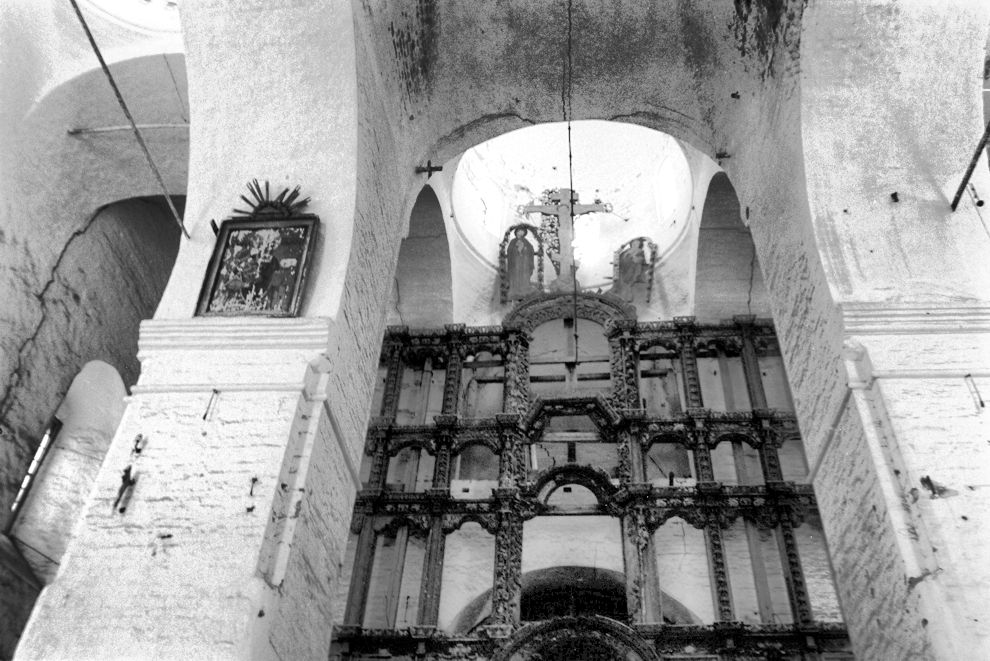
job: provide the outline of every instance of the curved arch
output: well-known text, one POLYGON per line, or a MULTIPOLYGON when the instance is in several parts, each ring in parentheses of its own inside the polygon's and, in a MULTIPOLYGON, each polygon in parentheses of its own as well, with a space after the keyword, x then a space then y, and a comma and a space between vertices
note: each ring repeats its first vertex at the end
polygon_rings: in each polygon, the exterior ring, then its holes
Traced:
POLYGON ((647 450, 655 444, 675 444, 690 450, 694 445, 690 434, 686 431, 666 431, 650 436, 643 449, 647 450))
POLYGON ((488 449, 497 454, 501 450, 498 441, 494 439, 481 436, 477 436, 464 439, 457 442, 452 446, 451 451, 452 456, 459 454, 473 446, 480 446, 488 449))
MULTIPOLYGON (((522 119, 517 113, 490 113, 467 121, 453 128, 444 135, 436 137, 424 153, 435 154, 437 162, 446 162, 457 157, 466 151, 498 136, 539 124, 558 122, 561 118, 549 116, 538 121, 522 119)), ((716 158, 715 138, 713 134, 704 135, 690 127, 684 120, 684 114, 666 108, 666 112, 635 112, 624 115, 611 117, 598 115, 575 117, 573 121, 596 120, 629 124, 651 129, 670 135, 712 159, 716 158)))
POLYGON ((613 485, 607 473, 594 467, 577 465, 564 465, 551 468, 537 475, 533 483, 531 491, 535 493, 539 502, 546 506, 549 498, 557 488, 571 484, 575 484, 586 488, 594 494, 600 506, 610 502, 618 488, 613 485))
MULTIPOLYGON (((544 294, 538 293, 524 299, 504 318, 503 325, 507 327, 518 327, 530 332, 539 325, 548 321, 572 316, 574 312, 574 298, 569 294, 550 293, 544 294)), ((577 317, 596 322, 605 327, 609 322, 622 321, 636 322, 635 308, 616 297, 609 294, 581 293, 577 298, 577 317)))
POLYGON ((453 322, 453 294, 450 250, 441 205, 431 185, 424 185, 417 197, 410 214, 408 234, 402 241, 395 273, 393 310, 395 314, 389 322, 412 326, 437 326, 453 322))
POLYGON ((600 395, 593 397, 578 397, 556 398, 548 401, 538 397, 532 404, 525 417, 525 428, 531 431, 531 441, 541 435, 547 424, 549 418, 560 416, 587 416, 594 424, 603 437, 607 437, 611 428, 620 422, 621 417, 604 396, 600 395))
POLYGON ((577 648, 601 646, 615 653, 616 658, 644 661, 660 661, 654 648, 650 646, 631 628, 615 620, 601 616, 576 616, 555 618, 522 626, 505 645, 492 656, 492 661, 511 661, 520 652, 530 652, 538 654, 542 651, 552 649, 566 640, 573 640, 577 648))
POLYGON ((388 449, 388 456, 392 458, 396 457, 401 451, 410 448, 422 450, 431 455, 435 455, 435 445, 433 439, 415 438, 406 438, 390 443, 388 449))
POLYGON ((35 460, 41 464, 36 467, 32 481, 23 484, 19 497, 23 498, 16 512, 9 534, 38 577, 47 584, 53 578, 70 539, 72 530, 85 505, 85 497, 97 475, 123 414, 127 390, 118 370, 104 361, 94 360, 86 363, 75 376, 55 414, 58 425, 50 428, 47 447, 40 449, 35 460))
POLYGON ((722 443, 731 442, 739 442, 744 443, 755 449, 762 447, 764 443, 758 434, 738 431, 727 432, 712 434, 710 438, 709 445, 714 446, 722 443))
POLYGON ((88 361, 101 360, 115 367, 128 387, 136 383, 141 369, 137 354, 140 323, 153 315, 174 265, 179 243, 179 232, 161 198, 129 198, 102 207, 92 214, 84 227, 66 240, 56 261, 49 268, 48 281, 37 293, 20 290, 24 283, 9 288, 11 306, 5 306, 11 328, 23 327, 17 337, 0 338, 3 360, 11 363, 1 415, 5 432, 0 443, 10 444, 10 462, 0 483, 0 511, 7 512, 18 483, 52 413, 68 389, 73 378, 88 361), (31 304, 12 304, 26 296, 31 304), (8 351, 9 341, 16 340, 8 351))

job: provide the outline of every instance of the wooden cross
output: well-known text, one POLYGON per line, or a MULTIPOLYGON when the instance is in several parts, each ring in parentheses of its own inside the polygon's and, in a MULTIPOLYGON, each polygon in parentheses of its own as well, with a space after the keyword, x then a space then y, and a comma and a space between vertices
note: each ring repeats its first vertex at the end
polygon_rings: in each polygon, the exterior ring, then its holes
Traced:
POLYGON ((569 289, 576 286, 576 267, 573 258, 574 218, 579 215, 594 212, 611 212, 611 205, 598 202, 591 204, 578 204, 578 194, 570 189, 564 188, 550 194, 550 204, 538 205, 532 204, 519 206, 517 210, 520 215, 538 212, 547 215, 554 215, 558 217, 558 232, 560 247, 560 274, 555 282, 551 284, 551 289, 569 289))

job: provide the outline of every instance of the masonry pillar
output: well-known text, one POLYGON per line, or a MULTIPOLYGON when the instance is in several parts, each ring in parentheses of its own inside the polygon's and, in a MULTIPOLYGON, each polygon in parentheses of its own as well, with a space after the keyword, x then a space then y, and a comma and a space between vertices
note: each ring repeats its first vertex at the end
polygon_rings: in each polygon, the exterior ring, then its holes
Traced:
POLYGON ((22 637, 17 658, 326 658, 330 644, 332 594, 347 537, 385 316, 376 302, 387 300, 402 230, 402 188, 410 183, 391 175, 402 158, 380 119, 383 100, 358 93, 366 67, 359 61, 350 2, 275 3, 204 0, 182 4, 191 108, 189 187, 185 222, 192 236, 181 244, 176 265, 154 320, 143 322, 140 343, 142 373, 93 489, 90 504, 53 583, 45 589, 22 637), (298 185, 322 220, 299 318, 193 317, 193 312, 215 239, 209 220, 227 218, 249 180, 269 180, 275 192, 298 185), (123 491, 127 511, 113 506, 127 466, 138 481, 123 491), (140 432, 148 441, 138 456, 131 441, 140 432))
MULTIPOLYGON (((990 573, 985 557, 990 541, 990 492, 983 485, 990 483, 990 424, 980 396, 990 387, 990 273, 985 214, 968 194, 954 213, 948 207, 984 127, 979 98, 990 6, 961 0, 892 6, 888 3, 811 3, 804 14, 801 44, 801 147, 814 252, 793 249, 810 238, 754 211, 751 225, 773 303, 845 619, 858 659, 941 659, 990 658, 990 624, 985 616, 990 573)), ((990 191, 986 156, 981 157, 972 183, 982 198, 990 191)))

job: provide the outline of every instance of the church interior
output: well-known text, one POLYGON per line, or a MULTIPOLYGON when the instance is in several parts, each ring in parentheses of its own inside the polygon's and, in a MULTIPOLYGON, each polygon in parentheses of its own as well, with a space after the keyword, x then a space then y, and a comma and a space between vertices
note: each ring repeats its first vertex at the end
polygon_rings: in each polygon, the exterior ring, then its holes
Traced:
POLYGON ((9 93, 0 97, 0 256, 0 659, 626 660, 631 661, 982 659, 989 657, 990 436, 984 401, 990 394, 990 166, 990 7, 974 0, 840 3, 819 0, 605 3, 592 0, 418 1, 66 0, 45 5, 18 0, 0 5, 0 61, 9 93))

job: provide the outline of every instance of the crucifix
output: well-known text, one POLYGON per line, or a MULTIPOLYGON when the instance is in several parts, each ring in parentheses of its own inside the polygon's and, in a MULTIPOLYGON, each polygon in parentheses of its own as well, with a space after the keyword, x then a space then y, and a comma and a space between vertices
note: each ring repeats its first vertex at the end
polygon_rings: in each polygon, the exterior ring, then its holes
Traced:
POLYGON ((597 200, 592 204, 578 204, 578 193, 571 189, 563 188, 549 194, 549 204, 540 204, 520 205, 517 210, 518 214, 538 213, 557 216, 558 220, 558 229, 560 268, 558 278, 548 286, 551 291, 572 291, 574 309, 572 318, 564 320, 565 333, 567 337, 567 352, 571 359, 565 362, 567 373, 567 390, 571 393, 577 382, 576 368, 578 361, 577 302, 577 295, 579 284, 576 278, 577 267, 573 260, 574 218, 579 215, 594 212, 610 212, 612 208, 610 204, 604 204, 597 200))
POLYGON ((550 193, 550 204, 539 204, 522 205, 517 208, 517 212, 521 215, 538 212, 542 214, 558 216, 558 235, 560 247, 560 270, 557 279, 549 285, 551 290, 569 290, 578 288, 576 277, 576 266, 573 259, 574 218, 579 215, 594 212, 611 212, 611 205, 597 201, 592 204, 578 204, 578 193, 570 189, 564 188, 550 193))

